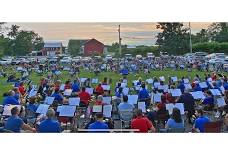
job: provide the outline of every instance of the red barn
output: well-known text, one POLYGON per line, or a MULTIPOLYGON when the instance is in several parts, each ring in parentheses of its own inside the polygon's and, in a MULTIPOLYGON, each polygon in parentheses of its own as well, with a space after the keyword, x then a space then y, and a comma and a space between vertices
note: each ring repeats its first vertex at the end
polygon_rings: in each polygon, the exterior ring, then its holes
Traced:
POLYGON ((87 41, 87 43, 86 41, 82 47, 84 55, 102 55, 104 50, 104 44, 95 39, 91 39, 87 41))

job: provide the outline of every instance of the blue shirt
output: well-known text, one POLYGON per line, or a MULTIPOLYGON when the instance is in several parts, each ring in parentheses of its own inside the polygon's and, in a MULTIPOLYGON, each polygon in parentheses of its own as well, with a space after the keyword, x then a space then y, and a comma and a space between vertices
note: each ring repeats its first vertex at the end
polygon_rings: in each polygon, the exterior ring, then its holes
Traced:
POLYGON ((16 116, 13 116, 9 117, 5 125, 5 129, 9 130, 13 132, 19 133, 22 126, 24 122, 23 121, 20 117, 16 116))
POLYGON ((228 90, 228 83, 224 83, 224 89, 227 90, 228 90))
POLYGON ((145 99, 149 98, 149 94, 147 90, 144 88, 139 92, 138 99, 139 97, 139 101, 141 99, 145 99))
POLYGON ((203 104, 214 104, 214 98, 212 97, 207 97, 203 100, 203 104))
POLYGON ((61 95, 59 94, 61 93, 54 93, 53 92, 52 97, 56 98, 53 100, 59 101, 59 102, 63 100, 63 96, 61 95))
POLYGON ((168 128, 173 129, 179 129, 184 128, 184 126, 183 119, 181 123, 179 123, 175 122, 175 120, 171 118, 169 118, 167 122, 167 124, 168 128))
POLYGON ((36 111, 38 107, 38 105, 29 103, 27 106, 27 109, 32 110, 30 111, 36 112, 36 111))
POLYGON ((121 111, 133 111, 134 107, 134 106, 128 103, 122 102, 124 103, 120 103, 118 106, 118 110, 121 111))
POLYGON ((98 121, 94 122, 95 123, 90 124, 88 129, 109 129, 108 125, 105 123, 103 122, 98 121))
POLYGON ((14 99, 16 98, 12 96, 8 96, 4 98, 3 103, 4 106, 8 104, 15 105, 19 105, 20 104, 18 100, 14 99))
POLYGON ((194 91, 202 91, 202 88, 198 85, 200 84, 197 84, 194 89, 194 91))
POLYGON ((72 92, 79 92, 80 90, 79 84, 78 83, 74 83, 72 86, 72 92))
POLYGON ((185 87, 183 83, 181 83, 177 88, 181 90, 182 93, 184 93, 185 87))
POLYGON ((39 132, 44 133, 57 133, 61 132, 61 126, 59 122, 51 119, 47 119, 43 121, 42 121, 39 126, 38 129, 39 132))
POLYGON ((195 128, 199 129, 201 131, 199 132, 204 132, 204 129, 205 123, 210 122, 209 118, 205 116, 202 116, 198 118, 195 120, 195 128))
POLYGON ((128 75, 129 74, 127 69, 122 69, 121 72, 122 75, 128 75))

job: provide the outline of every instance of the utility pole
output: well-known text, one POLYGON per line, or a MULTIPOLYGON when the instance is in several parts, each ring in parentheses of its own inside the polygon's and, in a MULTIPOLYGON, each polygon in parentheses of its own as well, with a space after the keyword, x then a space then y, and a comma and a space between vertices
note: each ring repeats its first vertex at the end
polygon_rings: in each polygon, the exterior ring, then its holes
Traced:
POLYGON ((190 53, 192 53, 192 46, 191 33, 191 26, 189 21, 189 30, 190 30, 189 34, 190 42, 189 40, 190 44, 190 53))
POLYGON ((118 29, 119 37, 119 55, 121 56, 122 53, 121 48, 121 43, 120 30, 120 24, 118 29))

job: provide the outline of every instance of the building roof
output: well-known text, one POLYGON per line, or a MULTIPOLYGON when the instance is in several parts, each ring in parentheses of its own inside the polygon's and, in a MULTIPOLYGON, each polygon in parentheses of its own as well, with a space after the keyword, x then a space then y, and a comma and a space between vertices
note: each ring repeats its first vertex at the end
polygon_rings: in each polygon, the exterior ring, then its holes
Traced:
POLYGON ((104 45, 103 43, 93 38, 89 40, 82 45, 86 45, 84 44, 89 43, 91 41, 95 41, 104 45))
POLYGON ((44 47, 45 48, 58 47, 62 47, 62 43, 60 42, 45 42, 44 47))

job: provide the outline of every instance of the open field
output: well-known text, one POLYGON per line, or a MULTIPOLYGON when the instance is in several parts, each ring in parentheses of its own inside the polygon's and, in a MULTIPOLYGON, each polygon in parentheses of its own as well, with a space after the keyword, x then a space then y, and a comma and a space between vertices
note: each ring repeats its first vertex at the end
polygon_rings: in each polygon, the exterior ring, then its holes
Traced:
MULTIPOLYGON (((177 76, 179 80, 182 76, 187 77, 185 76, 189 77, 192 79, 197 74, 201 77, 203 77, 205 73, 205 72, 196 71, 196 70, 189 72, 185 70, 178 70, 174 71, 170 69, 165 69, 167 70, 159 71, 150 71, 149 75, 142 72, 136 75, 134 74, 130 74, 127 76, 128 82, 128 87, 132 87, 132 83, 130 83, 134 80, 136 80, 140 77, 142 77, 143 80, 145 80, 149 78, 153 78, 154 76, 158 77, 161 76, 165 76, 167 82, 168 77, 171 76, 177 76)), ((97 78, 101 81, 105 78, 104 77, 110 78, 112 79, 111 90, 112 95, 115 87, 116 82, 122 77, 120 74, 112 72, 103 72, 99 74, 97 78)), ((0 103, 1 105, 3 98, 2 94, 12 88, 13 83, 8 83, 6 82, 7 78, 0 77, 0 103)), ((38 75, 39 74, 33 72, 29 77, 32 81, 34 85, 37 85, 40 79, 41 78, 47 76, 47 74, 42 75, 44 76, 38 75)), ((63 71, 60 77, 60 81, 61 79, 62 83, 65 83, 66 80, 69 79, 73 80, 74 78, 71 77, 67 71, 63 71)), ((80 75, 80 77, 93 78, 95 78, 95 74, 91 72, 87 71, 84 71, 82 68, 80 75)), ((19 77, 19 73, 17 73, 17 77, 19 77)), ((91 85, 94 87, 95 85, 96 84, 91 85)))

